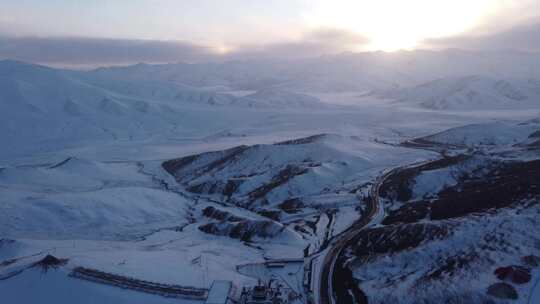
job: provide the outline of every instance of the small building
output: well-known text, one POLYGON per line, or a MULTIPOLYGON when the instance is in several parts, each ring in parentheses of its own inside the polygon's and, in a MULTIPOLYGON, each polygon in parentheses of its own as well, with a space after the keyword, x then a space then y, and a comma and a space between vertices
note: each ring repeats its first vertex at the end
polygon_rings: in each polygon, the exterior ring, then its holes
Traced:
POLYGON ((258 285, 248 289, 243 288, 240 300, 240 304, 279 304, 284 303, 282 299, 283 295, 281 291, 279 286, 275 287, 271 287, 271 282, 267 285, 262 284, 260 281, 258 285))
POLYGON ((227 304, 229 299, 229 295, 231 291, 232 287, 232 281, 227 281, 215 280, 212 284, 208 293, 208 296, 204 304, 227 304))

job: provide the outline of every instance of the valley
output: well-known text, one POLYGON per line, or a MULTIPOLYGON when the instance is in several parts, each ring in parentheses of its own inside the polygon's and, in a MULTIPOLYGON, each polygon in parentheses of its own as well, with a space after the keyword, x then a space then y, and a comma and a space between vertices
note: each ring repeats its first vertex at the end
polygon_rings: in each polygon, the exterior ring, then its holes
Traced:
MULTIPOLYGON (((0 294, 13 303, 35 303, 45 296, 50 302, 105 303, 204 303, 212 292, 212 286, 231 286, 227 296, 237 302, 261 281, 282 292, 282 303, 415 303, 435 300, 442 303, 527 303, 538 294, 540 243, 536 232, 538 227, 540 108, 534 70, 503 66, 496 77, 473 76, 468 55, 448 53, 405 54, 389 63, 384 55, 343 56, 284 64, 262 62, 241 63, 138 65, 82 71, 56 69, 13 61, 0 62, 0 137, 4 145, 0 152, 0 294), (444 72, 432 73, 432 61, 440 62, 441 56, 455 58, 455 64, 444 72), (418 61, 417 69, 405 64, 399 73, 389 67, 413 58, 418 61), (377 68, 355 69, 372 61, 381 63, 377 68)), ((533 67, 537 58, 521 54, 533 67)), ((474 72, 482 72, 479 62, 474 72)))

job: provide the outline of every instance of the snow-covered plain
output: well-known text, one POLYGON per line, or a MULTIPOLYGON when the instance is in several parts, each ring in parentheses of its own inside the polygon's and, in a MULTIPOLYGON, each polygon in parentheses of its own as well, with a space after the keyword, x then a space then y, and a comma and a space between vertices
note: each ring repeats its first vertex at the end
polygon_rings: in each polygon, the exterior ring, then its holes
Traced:
MULTIPOLYGON (((376 177, 386 169, 438 157, 434 152, 396 147, 396 143, 437 133, 453 127, 474 124, 499 130, 504 137, 479 136, 478 145, 496 143, 512 144, 533 141, 523 134, 537 127, 517 123, 538 116, 540 104, 531 101, 527 109, 510 110, 487 103, 449 111, 433 110, 415 106, 397 107, 394 99, 378 99, 365 94, 371 90, 414 85, 441 77, 470 75, 465 58, 461 66, 447 63, 448 73, 441 75, 432 72, 433 62, 440 62, 439 53, 405 54, 400 58, 379 54, 356 58, 351 55, 306 60, 294 63, 252 63, 141 65, 119 68, 105 68, 87 72, 59 70, 11 61, 0 61, 0 240, 0 278, 49 254, 69 259, 67 265, 45 272, 32 268, 8 279, 0 279, 0 295, 9 303, 61 302, 108 303, 192 303, 92 283, 66 277, 72 267, 81 266, 158 282, 208 288, 214 279, 232 280, 237 286, 256 283, 253 278, 237 272, 236 265, 261 262, 269 258, 297 258, 317 250, 327 238, 344 230, 363 213, 362 194, 376 177), (188 184, 236 178, 256 173, 230 200, 216 193, 194 193, 161 168, 164 161, 202 153, 225 150, 242 145, 249 147, 245 156, 224 170, 189 179, 188 184), (282 202, 299 196, 305 204, 297 212, 285 213, 276 224, 285 229, 273 237, 257 237, 245 240, 203 232, 202 225, 229 225, 220 220, 204 215, 204 209, 212 207, 248 221, 272 221, 259 212, 262 208, 275 211, 282 202), (269 192, 264 203, 259 201, 250 206, 239 203, 250 192, 265 184, 282 169, 308 160, 315 165, 308 172, 269 192), (280 142, 303 138, 326 133, 315 142, 289 145, 273 145, 280 142), (403 64, 406 74, 394 72, 393 65, 421 59, 416 68, 403 64)), ((511 77, 536 77, 534 70, 508 66, 511 77)), ((471 142, 467 128, 447 136, 459 144, 471 142)), ((536 64, 537 58, 521 54, 519 58, 536 64)))

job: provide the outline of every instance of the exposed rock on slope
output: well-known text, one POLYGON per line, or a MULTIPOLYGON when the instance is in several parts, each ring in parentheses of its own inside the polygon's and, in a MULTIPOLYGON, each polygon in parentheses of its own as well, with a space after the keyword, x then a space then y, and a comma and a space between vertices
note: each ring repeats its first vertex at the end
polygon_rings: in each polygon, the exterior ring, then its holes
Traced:
POLYGON ((364 229, 350 244, 344 259, 363 292, 368 295, 369 303, 435 303, 489 303, 500 300, 523 300, 518 303, 525 303, 536 273, 530 269, 538 264, 535 257, 540 253, 540 238, 537 232, 540 225, 540 163, 538 152, 518 143, 527 142, 531 134, 535 134, 538 126, 536 121, 530 121, 520 124, 506 124, 500 128, 472 126, 459 130, 451 130, 432 136, 431 145, 450 143, 455 144, 488 143, 483 138, 495 138, 501 128, 514 128, 504 140, 492 142, 485 146, 477 146, 477 151, 442 159, 415 167, 398 170, 386 179, 379 192, 387 213, 380 227, 364 229))
POLYGON ((300 237, 294 232, 289 230, 281 224, 272 220, 252 219, 234 215, 231 213, 211 206, 203 209, 203 215, 213 220, 218 220, 199 226, 198 229, 206 233, 222 236, 227 236, 244 241, 253 241, 254 239, 277 238, 276 237, 294 239, 300 237))
POLYGON ((223 196, 243 207, 249 208, 272 207, 277 209, 278 205, 294 196, 299 196, 322 193, 337 186, 341 186, 343 178, 369 165, 367 160, 344 152, 334 146, 352 141, 350 139, 332 135, 318 135, 310 137, 269 145, 241 146, 222 151, 205 153, 163 162, 163 168, 173 175, 179 183, 185 186, 188 191, 201 194, 210 194, 223 196))

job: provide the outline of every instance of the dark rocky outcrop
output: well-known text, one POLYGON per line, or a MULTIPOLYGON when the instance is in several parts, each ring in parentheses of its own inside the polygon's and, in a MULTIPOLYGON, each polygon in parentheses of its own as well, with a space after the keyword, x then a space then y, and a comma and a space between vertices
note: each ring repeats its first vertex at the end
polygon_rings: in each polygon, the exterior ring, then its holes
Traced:
POLYGON ((209 223, 198 227, 198 229, 206 233, 222 236, 228 236, 235 239, 239 239, 243 241, 251 241, 254 237, 267 238, 271 238, 277 236, 285 228, 274 221, 266 221, 262 220, 258 221, 250 220, 243 220, 243 221, 231 223, 232 222, 209 223))
POLYGON ((301 209, 305 207, 304 203, 301 199, 297 198, 293 198, 283 201, 280 205, 279 203, 278 207, 287 213, 296 213, 300 211, 301 209))
POLYGON ((174 176, 179 183, 184 183, 194 179, 212 171, 217 171, 222 169, 229 163, 240 157, 241 154, 246 151, 249 147, 245 146, 239 146, 227 150, 214 152, 208 152, 196 155, 189 156, 163 162, 162 166, 167 172, 174 176), (205 162, 199 166, 194 165, 197 160, 207 158, 211 161, 207 163, 205 162), (191 165, 194 167, 189 170, 189 174, 182 171, 191 165))
POLYGON ((481 257, 475 252, 462 252, 462 253, 449 257, 439 260, 439 267, 427 273, 424 280, 442 280, 460 273, 463 270, 469 268, 471 264, 475 261, 481 257))
POLYGON ((494 272, 498 279, 514 283, 515 284, 523 284, 528 283, 531 279, 531 275, 530 270, 521 266, 517 266, 513 265, 515 266, 510 266, 497 268, 494 272))
POLYGON ((527 265, 527 266, 535 268, 540 266, 540 257, 535 255, 529 255, 521 258, 523 264, 527 265))
POLYGON ((202 194, 220 194, 226 196, 230 198, 237 190, 239 186, 243 183, 244 179, 230 179, 225 182, 218 180, 212 180, 193 185, 187 187, 186 190, 193 193, 202 194))
POLYGON ((34 267, 38 267, 42 269, 43 271, 47 271, 51 268, 57 268, 64 265, 68 262, 68 259, 61 259, 51 255, 48 255, 44 257, 44 258, 37 262, 33 264, 34 267))
POLYGON ((257 211, 258 214, 265 217, 275 221, 280 221, 281 217, 281 212, 277 210, 263 210, 265 209, 257 211))
POLYGON ((535 141, 527 145, 530 149, 535 149, 540 148, 540 140, 536 140, 538 141, 535 141))
POLYGON ((375 254, 389 254, 414 248, 425 242, 444 238, 449 235, 450 231, 444 225, 426 224, 406 224, 397 226, 389 226, 366 229, 363 231, 352 241, 354 254, 358 257, 364 257, 371 256, 375 254))
POLYGON ((291 179, 296 176, 304 174, 308 172, 308 169, 306 168, 294 165, 288 165, 283 169, 276 175, 267 183, 262 186, 251 191, 248 195, 252 201, 262 198, 271 191, 276 188, 286 183, 291 179))
MULTIPOLYGON (((227 211, 221 210, 215 207, 209 206, 202 210, 203 215, 207 217, 219 221, 217 222, 213 222, 199 226, 198 229, 206 233, 222 236, 227 236, 245 241, 251 241, 253 237, 267 238, 271 238, 276 236, 283 231, 284 226, 273 220, 260 220, 250 219, 234 215, 227 211)), ((268 216, 269 218, 273 215, 269 212, 268 216)), ((264 209, 263 211, 259 211, 259 213, 264 213, 264 209)))
POLYGON ((518 294, 515 288, 511 285, 503 282, 501 282, 490 285, 487 290, 487 293, 492 296, 501 299, 505 299, 514 300, 518 299, 518 294))
POLYGON ((400 223, 413 223, 425 218, 429 216, 431 208, 431 202, 427 201, 422 201, 418 202, 411 202, 404 205, 398 209, 388 211, 388 214, 382 222, 384 225, 388 225, 400 223))
POLYGON ((529 137, 530 138, 540 138, 540 130, 539 130, 537 131, 536 131, 530 134, 529 137))
POLYGON ((205 208, 202 212, 204 216, 214 219, 222 221, 236 222, 244 220, 243 218, 234 215, 229 212, 221 210, 211 206, 205 208))
MULTIPOLYGON (((437 194, 436 198, 406 203, 397 210, 392 210, 384 220, 383 224, 408 223, 415 222, 425 218, 432 220, 441 220, 466 216, 472 213, 483 212, 493 209, 500 209, 525 200, 529 200, 540 196, 540 187, 538 183, 540 179, 540 160, 524 162, 506 162, 492 163, 486 172, 479 176, 463 175, 456 186, 448 187, 437 194)), ((395 190, 408 187, 412 184, 412 179, 402 181, 394 181, 398 185, 389 185, 385 188, 399 194, 395 195, 385 193, 392 198, 401 199, 408 198, 411 190, 395 190)), ((402 176, 402 178, 409 179, 414 178, 415 175, 402 176)))
POLYGON ((307 144, 315 142, 324 138, 328 136, 328 134, 317 134, 308 137, 290 140, 285 141, 277 143, 275 144, 278 145, 296 145, 307 144))
POLYGON ((469 156, 463 155, 457 155, 459 156, 447 157, 419 166, 400 170, 388 177, 381 186, 380 193, 381 197, 394 201, 407 202, 412 198, 412 187, 414 184, 414 179, 423 171, 435 170, 447 167, 461 162, 469 158, 469 156))

